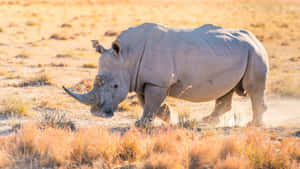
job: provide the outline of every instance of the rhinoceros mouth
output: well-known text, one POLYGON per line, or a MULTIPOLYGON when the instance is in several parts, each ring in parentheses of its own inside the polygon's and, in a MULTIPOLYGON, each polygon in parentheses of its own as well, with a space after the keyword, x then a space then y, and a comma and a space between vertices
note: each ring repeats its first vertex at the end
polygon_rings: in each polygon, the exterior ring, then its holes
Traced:
POLYGON ((91 106, 91 110, 90 110, 93 115, 104 118, 111 118, 115 115, 114 114, 113 110, 109 109, 110 110, 103 110, 102 108, 104 104, 104 103, 100 104, 96 104, 91 106))

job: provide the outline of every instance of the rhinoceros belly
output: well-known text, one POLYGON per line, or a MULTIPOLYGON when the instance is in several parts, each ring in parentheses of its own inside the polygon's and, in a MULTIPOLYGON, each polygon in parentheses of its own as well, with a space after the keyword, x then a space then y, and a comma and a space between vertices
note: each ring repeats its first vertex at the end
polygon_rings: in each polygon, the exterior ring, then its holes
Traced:
POLYGON ((202 102, 207 101, 214 100, 224 95, 236 86, 242 78, 246 70, 247 64, 247 51, 243 54, 232 56, 228 56, 227 58, 221 57, 211 57, 204 58, 199 57, 192 59, 184 64, 177 65, 177 70, 176 74, 177 78, 177 82, 170 86, 169 91, 169 96, 178 98, 194 102, 202 102))

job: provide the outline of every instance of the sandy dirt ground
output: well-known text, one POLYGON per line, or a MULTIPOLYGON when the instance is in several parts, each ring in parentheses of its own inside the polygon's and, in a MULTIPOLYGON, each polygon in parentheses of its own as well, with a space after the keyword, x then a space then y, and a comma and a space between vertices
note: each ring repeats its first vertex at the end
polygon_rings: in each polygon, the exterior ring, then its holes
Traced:
MULTIPOLYGON (((220 1, 195 1, 191 0, 184 3, 177 1, 143 1, 139 2, 131 1, 121 2, 117 1, 109 2, 91 1, 84 3, 80 1, 68 2, 56 1, 50 2, 34 1, 22 2, 17 0, 10 3, 0 2, 0 96, 1 102, 0 107, 2 113, 6 105, 5 100, 10 97, 20 98, 30 105, 27 116, 20 118, 16 117, 0 117, 0 134, 11 130, 14 124, 26 121, 37 121, 43 118, 44 113, 57 114, 64 114, 78 126, 97 124, 108 127, 124 127, 132 125, 142 111, 135 98, 126 100, 124 104, 125 110, 120 111, 111 119, 103 119, 92 116, 89 112, 89 107, 81 104, 66 95, 61 87, 65 85, 79 92, 87 91, 97 71, 97 61, 99 57, 92 47, 89 40, 98 39, 106 48, 110 47, 111 43, 121 31, 144 22, 155 22, 170 26, 187 27, 195 27, 208 23, 212 23, 226 27, 250 30, 262 41, 268 52, 270 63, 270 71, 268 83, 267 100, 268 110, 263 117, 267 127, 281 127, 300 128, 300 35, 299 31, 300 23, 300 4, 293 1, 253 1, 249 2, 243 1, 231 1, 227 3, 220 1), (51 83, 40 85, 40 81, 51 83), (34 81, 39 83, 28 83, 34 81), (83 80, 83 84, 79 83, 83 80)), ((221 123, 217 126, 232 126, 236 125, 243 126, 251 119, 251 102, 245 98, 235 97, 232 110, 221 117, 221 123)), ((195 104, 176 100, 169 99, 168 102, 173 109, 172 122, 176 124, 178 120, 176 112, 189 112, 191 118, 200 119, 211 112, 213 108, 213 102, 195 104)))

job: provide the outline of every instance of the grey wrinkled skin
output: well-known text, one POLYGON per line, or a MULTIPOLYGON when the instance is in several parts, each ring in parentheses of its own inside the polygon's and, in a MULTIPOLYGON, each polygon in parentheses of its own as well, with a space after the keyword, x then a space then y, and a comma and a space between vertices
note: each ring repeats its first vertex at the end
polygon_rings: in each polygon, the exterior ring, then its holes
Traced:
POLYGON ((73 93, 64 87, 68 94, 83 103, 91 105, 91 112, 96 115, 103 117, 111 117, 116 109, 119 103, 124 100, 129 92, 136 92, 138 98, 141 104, 144 108, 142 119, 136 124, 150 123, 157 116, 165 120, 169 121, 170 110, 166 104, 162 104, 167 96, 194 102, 203 102, 212 100, 216 100, 215 107, 211 115, 204 118, 204 121, 212 123, 218 123, 220 116, 231 109, 232 96, 234 92, 242 96, 250 96, 253 112, 253 119, 248 124, 258 126, 263 124, 263 114, 266 110, 266 106, 264 102, 264 94, 268 70, 268 59, 267 54, 264 48, 254 35, 247 31, 232 29, 227 29, 209 24, 193 29, 172 28, 157 24, 151 23, 146 23, 139 26, 128 29, 122 32, 112 44, 111 49, 106 49, 99 44, 98 41, 93 41, 93 46, 101 55, 99 59, 99 70, 95 80, 94 89, 89 93, 80 95, 73 93))

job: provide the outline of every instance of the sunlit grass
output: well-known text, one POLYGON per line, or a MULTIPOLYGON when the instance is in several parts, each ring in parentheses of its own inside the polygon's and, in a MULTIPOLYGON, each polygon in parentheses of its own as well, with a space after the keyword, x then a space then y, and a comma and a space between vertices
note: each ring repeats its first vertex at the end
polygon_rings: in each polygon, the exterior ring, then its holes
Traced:
POLYGON ((9 116, 24 116, 29 115, 29 110, 30 112, 31 107, 30 103, 26 101, 22 98, 19 96, 7 96, 7 98, 4 98, 1 102, 3 108, 1 109, 0 110, 0 115, 9 116))
POLYGON ((10 166, 21 167, 22 161, 39 159, 40 163, 32 163, 41 167, 57 167, 59 166, 67 168, 87 166, 92 167, 98 165, 102 165, 113 168, 117 166, 125 166, 129 164, 138 165, 144 169, 158 168, 167 169, 194 169, 205 168, 230 169, 289 168, 299 166, 300 162, 299 157, 299 138, 287 138, 282 141, 273 138, 268 134, 256 129, 248 129, 246 132, 235 133, 239 135, 224 136, 220 135, 210 136, 204 135, 198 132, 191 131, 180 128, 158 129, 153 129, 152 134, 147 133, 143 130, 133 128, 121 135, 120 133, 97 127, 82 128, 78 130, 74 131, 67 129, 54 128, 50 127, 40 128, 38 124, 29 123, 24 125, 16 135, 4 136, 0 137, 1 146, 0 151, 0 165, 5 166, 10 166), (19 162, 15 163, 16 158, 19 162))

